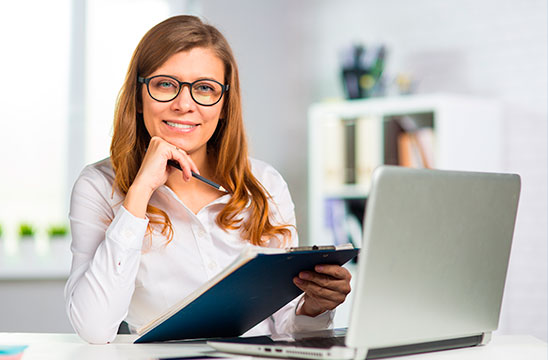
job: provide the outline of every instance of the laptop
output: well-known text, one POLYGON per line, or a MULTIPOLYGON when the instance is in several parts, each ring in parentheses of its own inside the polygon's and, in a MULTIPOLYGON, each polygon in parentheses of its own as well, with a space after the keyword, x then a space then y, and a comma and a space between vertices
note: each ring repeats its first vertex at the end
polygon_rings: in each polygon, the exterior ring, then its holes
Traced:
POLYGON ((222 352, 273 357, 320 359, 371 359, 487 344, 498 324, 520 192, 520 176, 513 174, 504 174, 404 168, 395 166, 381 166, 375 170, 365 212, 363 242, 358 261, 348 329, 329 330, 312 333, 280 335, 207 341, 209 345, 222 352))

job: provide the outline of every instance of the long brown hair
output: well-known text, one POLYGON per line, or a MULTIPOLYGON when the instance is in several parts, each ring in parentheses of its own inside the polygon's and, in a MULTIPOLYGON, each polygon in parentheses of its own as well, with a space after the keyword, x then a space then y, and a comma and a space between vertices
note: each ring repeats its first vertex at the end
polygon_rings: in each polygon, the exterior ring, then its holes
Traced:
MULTIPOLYGON (((285 242, 291 234, 286 224, 273 224, 270 219, 269 195, 267 191, 251 172, 246 138, 243 124, 238 69, 231 49, 226 39, 216 28, 202 22, 198 17, 182 15, 169 18, 155 26, 145 34, 133 54, 124 83, 118 97, 114 117, 114 128, 111 146, 111 160, 115 173, 115 187, 125 196, 138 171, 151 137, 145 127, 142 115, 137 110, 142 108, 141 85, 137 81, 138 76, 146 77, 152 73, 173 55, 177 53, 199 47, 212 49, 225 66, 225 83, 230 85, 224 101, 218 126, 208 143, 208 155, 212 160, 217 178, 232 195, 229 201, 217 216, 216 222, 223 229, 239 230, 242 238, 256 245, 264 245, 270 238, 278 236, 285 242), (248 216, 240 217, 243 212, 248 216)), ((148 233, 152 233, 152 225, 160 225, 162 234, 170 241, 173 236, 173 229, 168 215, 161 209, 148 205, 147 214, 150 219, 148 233)))

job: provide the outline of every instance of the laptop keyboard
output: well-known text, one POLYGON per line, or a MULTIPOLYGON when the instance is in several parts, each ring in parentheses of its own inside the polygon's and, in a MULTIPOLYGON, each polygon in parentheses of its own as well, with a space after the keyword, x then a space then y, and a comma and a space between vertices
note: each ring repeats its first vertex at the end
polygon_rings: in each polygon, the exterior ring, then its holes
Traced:
POLYGON ((325 348, 329 348, 333 346, 345 346, 345 336, 340 336, 338 337, 315 337, 303 338, 293 341, 275 341, 272 345, 285 345, 301 347, 325 348))

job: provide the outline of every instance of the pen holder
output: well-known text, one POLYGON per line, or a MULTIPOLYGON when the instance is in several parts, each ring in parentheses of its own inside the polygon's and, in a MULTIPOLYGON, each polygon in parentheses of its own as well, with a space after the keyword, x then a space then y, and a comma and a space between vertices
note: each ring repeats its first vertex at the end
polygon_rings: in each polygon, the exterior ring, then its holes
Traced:
POLYGON ((385 54, 386 52, 384 46, 366 48, 361 45, 354 45, 342 53, 342 67, 341 74, 347 99, 358 99, 384 95, 384 82, 382 76, 384 69, 385 54))

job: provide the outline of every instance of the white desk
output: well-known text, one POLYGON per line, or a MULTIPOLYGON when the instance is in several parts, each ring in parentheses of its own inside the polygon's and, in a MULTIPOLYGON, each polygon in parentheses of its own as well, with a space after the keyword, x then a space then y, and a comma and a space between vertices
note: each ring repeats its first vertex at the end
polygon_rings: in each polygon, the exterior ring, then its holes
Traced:
MULTIPOLYGON (((46 360, 52 359, 59 360, 134 360, 155 359, 159 357, 169 357, 198 355, 202 352, 212 350, 205 345, 193 344, 131 344, 136 335, 119 335, 112 344, 104 345, 91 345, 86 343, 74 334, 17 333, 0 333, 0 345, 29 345, 23 356, 22 360, 33 360, 37 359, 46 360)), ((518 359, 537 360, 546 360, 548 356, 547 344, 531 336, 501 336, 493 336, 492 342, 485 346, 444 351, 396 358, 396 359, 431 360, 513 360, 518 359)))

